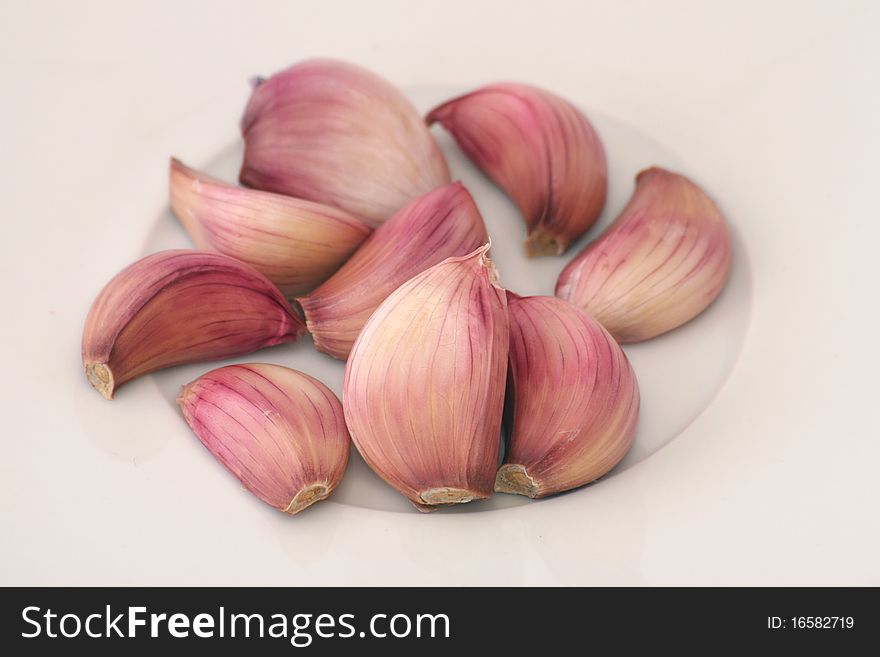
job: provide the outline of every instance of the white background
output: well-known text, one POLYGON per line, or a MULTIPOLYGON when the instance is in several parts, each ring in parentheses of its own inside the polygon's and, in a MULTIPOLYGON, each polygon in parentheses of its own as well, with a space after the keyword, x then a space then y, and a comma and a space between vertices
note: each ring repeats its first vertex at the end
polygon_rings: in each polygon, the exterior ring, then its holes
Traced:
POLYGON ((330 2, 1 2, 0 7, 0 164, 3 375, 0 381, 0 584, 880 584, 878 319, 880 4, 873 2, 330 2), (165 203, 167 157, 174 151, 197 164, 225 145, 247 95, 246 80, 316 54, 347 58, 375 70, 399 85, 469 86, 509 78, 545 85, 592 109, 636 127, 676 153, 713 186, 728 215, 737 216, 752 279, 751 318, 743 349, 727 384, 709 408, 665 449, 586 493, 492 513, 416 515, 379 512, 341 504, 280 520, 239 492, 205 458, 206 486, 193 488, 193 440, 174 458, 181 420, 164 405, 105 402, 83 381, 79 359, 79 331, 88 306, 104 281, 143 252, 145 237, 165 203))

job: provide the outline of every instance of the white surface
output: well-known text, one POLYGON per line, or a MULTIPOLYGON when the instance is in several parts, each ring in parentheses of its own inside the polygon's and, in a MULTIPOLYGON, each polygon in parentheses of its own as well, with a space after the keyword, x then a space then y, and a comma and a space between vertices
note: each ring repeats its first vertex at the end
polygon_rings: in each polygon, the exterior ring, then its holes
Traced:
MULTIPOLYGON (((5 454, 0 463, 0 584, 459 584, 880 584, 880 530, 875 473, 880 453, 880 428, 873 406, 878 358, 876 173, 880 7, 870 2, 674 3, 364 3, 120 3, 21 3, 0 7, 0 80, 4 92, 0 170, 6 207, 2 245, 5 363, 1 391, 5 454), (186 429, 166 400, 173 372, 131 383, 109 404, 87 386, 79 368, 81 322, 95 294, 111 275, 163 239, 167 157, 173 152, 194 165, 223 166, 247 92, 246 79, 316 54, 350 58, 423 95, 504 78, 540 83, 567 96, 591 112, 609 147, 613 178, 607 221, 629 193, 626 169, 650 154, 693 175, 714 195, 738 231, 737 285, 713 313, 733 312, 748 331, 737 360, 736 331, 721 334, 726 355, 706 363, 724 388, 692 423, 692 409, 667 408, 665 401, 694 399, 674 389, 700 354, 669 364, 652 344, 631 352, 644 391, 668 389, 655 418, 680 434, 661 451, 591 488, 543 502, 484 512, 420 514, 356 507, 357 490, 289 519, 243 494, 186 429)), ((489 223, 508 203, 489 187, 478 199, 489 223)), ((504 277, 523 275, 512 250, 496 254, 504 277)), ((306 343, 278 360, 298 367, 306 343)), ((712 322, 711 314, 683 330, 696 332, 712 322)), ((534 271, 558 269, 562 262, 539 261, 534 271)), ((653 423, 639 435, 669 436, 653 423)))

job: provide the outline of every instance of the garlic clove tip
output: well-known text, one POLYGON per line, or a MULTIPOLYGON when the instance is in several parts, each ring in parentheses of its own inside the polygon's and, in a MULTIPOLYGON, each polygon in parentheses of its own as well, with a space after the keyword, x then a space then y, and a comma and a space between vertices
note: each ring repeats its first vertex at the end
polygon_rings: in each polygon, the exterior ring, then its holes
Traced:
POLYGON ((483 499, 489 496, 472 490, 450 487, 435 487, 422 492, 419 496, 424 503, 431 506, 467 503, 477 499, 483 499))
POLYGON ((283 511, 290 515, 295 515, 315 503, 327 498, 331 492, 325 484, 312 484, 301 489, 293 499, 288 507, 283 511))
POLYGON ((538 484, 529 474, 527 470, 523 465, 517 464, 504 464, 499 469, 496 476, 496 480, 494 488, 495 492, 523 495, 535 499, 543 496, 541 492, 538 484))
POLYGON ((87 362, 84 366, 86 376, 91 385, 97 390, 108 400, 112 400, 115 389, 114 378, 113 373, 106 363, 92 362, 87 362))
POLYGON ((534 229, 529 233, 524 241, 525 250, 527 257, 532 258, 561 255, 566 251, 569 245, 569 241, 564 240, 562 236, 545 230, 539 227, 534 229))

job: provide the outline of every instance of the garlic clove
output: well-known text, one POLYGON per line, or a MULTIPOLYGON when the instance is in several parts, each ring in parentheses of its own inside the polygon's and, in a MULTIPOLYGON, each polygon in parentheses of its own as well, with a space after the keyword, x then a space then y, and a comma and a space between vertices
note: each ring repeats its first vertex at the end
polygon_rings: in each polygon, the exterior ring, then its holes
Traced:
POLYGON ((174 365, 243 355, 264 347, 292 341, 305 331, 305 327, 278 289, 261 274, 249 266, 225 255, 209 251, 171 250, 150 255, 125 268, 105 286, 91 307, 85 323, 82 346, 83 365, 89 382, 109 400, 119 386, 140 375, 174 365))
POLYGON ((340 359, 346 359, 359 333, 370 316, 393 291, 412 277, 450 257, 468 254, 488 241, 485 225, 471 195, 461 183, 451 183, 422 196, 408 204, 375 231, 355 254, 331 278, 310 294, 297 299, 304 312, 307 326, 318 350, 340 359))
POLYGON ((245 152, 240 177, 242 183, 254 188, 291 195, 338 207, 376 227, 411 200, 449 181, 449 172, 443 156, 421 117, 404 95, 391 84, 369 71, 346 62, 317 59, 299 63, 256 84, 241 123, 245 152))
POLYGON ((565 100, 547 91, 523 84, 503 83, 486 86, 440 105, 427 115, 428 124, 438 122, 450 132, 464 151, 518 205, 527 225, 526 252, 530 257, 561 254, 593 225, 604 207, 607 189, 607 165, 603 145, 591 124, 581 112, 565 100))
POLYGON ((537 498, 568 490, 592 482, 610 471, 626 454, 633 442, 639 413, 639 391, 634 373, 622 349, 601 325, 570 303, 555 297, 520 297, 508 291, 510 338, 509 402, 513 407, 504 462, 497 474, 494 491, 519 494, 537 498))
POLYGON ((215 250, 247 263, 265 275, 289 298, 312 290, 334 273, 354 252, 372 231, 367 225, 339 209, 287 196, 228 185, 187 167, 173 158, 170 165, 170 195, 172 209, 198 248, 215 250))
POLYGON ((350 441, 340 401, 323 383, 303 373, 277 365, 254 363, 222 367, 209 372, 182 388, 178 402, 186 421, 203 444, 246 488, 264 502, 289 514, 295 514, 330 495, 341 481, 348 461, 350 441))
POLYGON ((637 175, 635 192, 627 205, 604 234, 591 243, 566 266, 557 281, 556 294, 585 310, 598 321, 621 343, 637 342, 651 338, 673 329, 697 316, 716 299, 728 279, 731 261, 731 242, 724 218, 715 203, 695 184, 684 176, 654 166, 637 175))
POLYGON ((355 344, 347 364, 344 385, 345 416, 354 443, 371 468, 424 512, 441 505, 467 502, 491 496, 500 448, 500 431, 507 364, 508 332, 506 299, 491 261, 487 258, 488 243, 468 255, 449 258, 409 280, 387 298, 368 321, 355 344))

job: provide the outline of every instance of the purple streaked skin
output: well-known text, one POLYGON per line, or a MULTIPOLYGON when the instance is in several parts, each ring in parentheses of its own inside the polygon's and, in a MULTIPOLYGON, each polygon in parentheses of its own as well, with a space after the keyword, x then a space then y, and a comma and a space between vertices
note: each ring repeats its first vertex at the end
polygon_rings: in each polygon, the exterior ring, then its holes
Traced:
POLYGON ((527 226, 526 251, 530 257, 561 254, 593 225, 604 207, 607 190, 607 163, 601 140, 586 117, 567 101, 545 90, 523 84, 501 83, 486 86, 442 104, 427 114, 428 124, 438 122, 451 133, 465 153, 517 204, 527 226))
POLYGON ((297 299, 306 317, 306 323, 318 350, 340 359, 346 359, 359 333, 375 309, 397 288, 411 278, 448 257, 466 255, 488 241, 485 225, 471 195, 461 183, 456 182, 441 187, 411 202, 376 230, 356 253, 327 281, 310 294, 297 299))
POLYGON ((258 83, 254 88, 241 122, 246 151, 239 179, 247 186, 302 198, 341 208, 375 228, 411 200, 449 182, 448 168, 440 150, 417 111, 403 94, 388 82, 366 69, 342 61, 315 59, 296 64, 258 83))
POLYGON ((384 480, 408 498, 421 511, 431 511, 439 506, 490 497, 494 484, 500 444, 499 438, 507 367, 508 329, 506 298, 487 255, 488 243, 466 256, 447 259, 408 281, 389 296, 370 318, 356 342, 347 364, 344 384, 345 416, 353 440, 367 464, 384 480))
POLYGON ((169 170, 170 194, 172 209, 198 248, 215 250, 247 263, 268 277, 289 298, 309 292, 332 275, 355 251, 372 232, 369 226, 345 212, 336 208, 288 196, 229 185, 185 166, 178 160, 172 158, 169 170))
POLYGON ((348 461, 350 441, 339 399, 321 382, 303 373, 277 365, 254 363, 222 367, 209 372, 182 388, 178 402, 185 419, 204 446, 251 492, 264 502, 287 513, 294 514, 327 497, 341 481, 348 461))
POLYGON ((597 319, 621 344, 642 341, 672 330, 697 316, 715 300, 728 280, 731 262, 731 241, 724 218, 715 203, 695 184, 684 176, 654 166, 637 175, 635 192, 627 205, 604 234, 590 244, 570 262, 559 276, 555 295, 567 299, 597 319))
POLYGON ((587 484, 606 474, 626 455, 634 439, 639 411, 639 390, 635 375, 624 353, 612 336, 597 322, 566 300, 548 296, 520 297, 508 291, 508 307, 510 322, 510 392, 513 411, 508 429, 509 439, 504 462, 497 475, 495 490, 540 498, 587 484))
POLYGON ((244 355, 265 347, 296 340, 305 330, 303 322, 293 311, 281 292, 264 276, 246 264, 216 252, 188 250, 169 250, 150 255, 124 269, 107 284, 93 303, 85 322, 82 345, 83 365, 88 379, 107 399, 111 399, 116 389, 129 380, 152 371, 176 365, 244 355))

